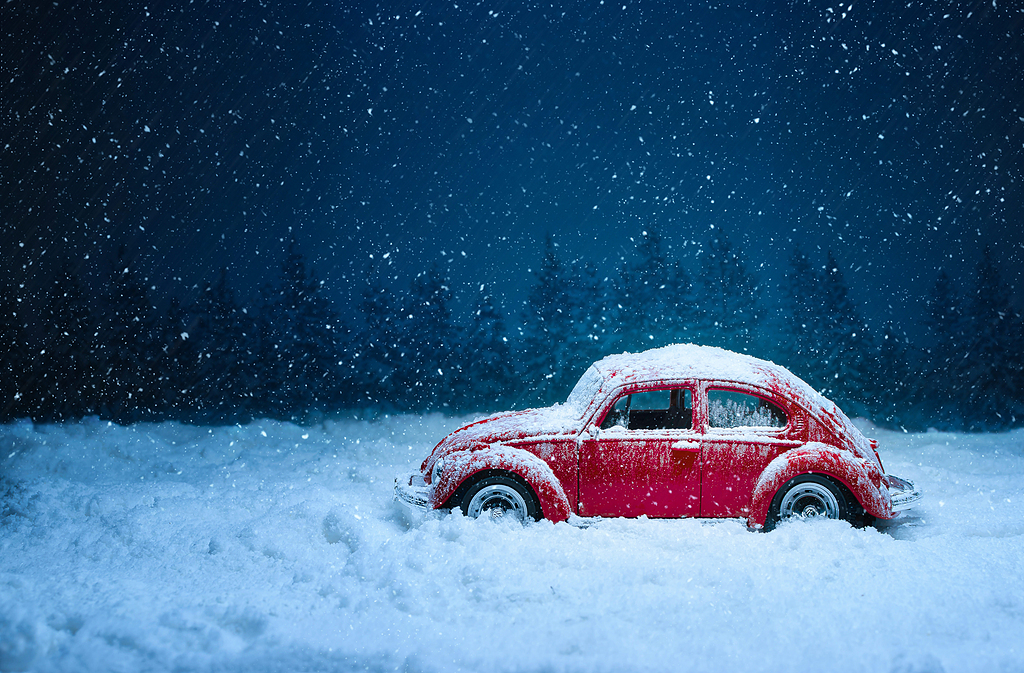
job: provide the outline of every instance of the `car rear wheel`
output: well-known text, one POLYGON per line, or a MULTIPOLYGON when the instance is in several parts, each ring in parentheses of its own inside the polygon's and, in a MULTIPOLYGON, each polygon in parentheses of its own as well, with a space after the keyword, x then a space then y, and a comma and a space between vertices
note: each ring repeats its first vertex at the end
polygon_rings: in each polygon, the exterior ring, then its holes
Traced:
POLYGON ((856 525, 853 515, 853 510, 861 511, 859 506, 851 507, 844 490, 829 478, 814 474, 806 474, 795 477, 779 490, 773 499, 766 524, 766 529, 770 530, 781 521, 792 518, 817 518, 844 519, 856 525))
POLYGON ((482 517, 493 520, 511 518, 525 524, 540 518, 540 508, 536 498, 527 485, 508 475, 491 475, 483 478, 473 484, 466 492, 462 500, 461 508, 465 515, 472 518, 482 517))

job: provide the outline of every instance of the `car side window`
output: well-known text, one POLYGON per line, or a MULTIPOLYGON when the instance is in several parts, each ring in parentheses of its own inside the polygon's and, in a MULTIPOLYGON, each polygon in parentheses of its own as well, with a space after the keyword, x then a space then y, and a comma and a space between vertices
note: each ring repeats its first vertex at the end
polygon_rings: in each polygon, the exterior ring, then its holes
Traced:
POLYGON ((753 395, 730 390, 722 390, 710 389, 708 393, 709 424, 711 428, 733 428, 740 427, 763 428, 784 428, 787 423, 786 415, 778 406, 766 399, 753 395))
POLYGON ((606 415, 600 426, 603 429, 609 429, 618 426, 624 428, 628 428, 628 422, 629 410, 631 399, 631 395, 624 395, 618 399, 612 408, 606 415))
POLYGON ((602 430, 617 426, 632 430, 687 429, 692 428, 692 392, 688 389, 676 388, 641 392, 622 396, 608 413, 601 425, 602 430))

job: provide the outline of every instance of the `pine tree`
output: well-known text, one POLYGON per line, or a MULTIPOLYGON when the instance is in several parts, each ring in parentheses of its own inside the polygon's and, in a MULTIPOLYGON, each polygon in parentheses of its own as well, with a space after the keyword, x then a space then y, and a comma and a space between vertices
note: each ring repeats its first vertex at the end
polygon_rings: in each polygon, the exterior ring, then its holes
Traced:
POLYGON ((544 253, 536 275, 536 281, 529 293, 522 317, 523 337, 518 372, 527 386, 522 403, 527 404, 550 404, 560 399, 575 382, 573 372, 579 368, 574 326, 574 316, 578 315, 579 308, 574 306, 569 288, 568 271, 558 256, 554 239, 550 234, 545 237, 544 253))
POLYGON ((282 269, 280 286, 264 290, 263 306, 260 313, 260 355, 264 364, 260 390, 268 412, 277 417, 293 419, 307 416, 312 412, 320 412, 336 403, 340 396, 339 386, 338 351, 335 335, 341 321, 322 292, 323 284, 306 268, 304 259, 294 238, 290 241, 282 269))
POLYGON ((911 349, 906 335, 897 329, 891 321, 884 325, 881 338, 871 357, 875 364, 869 380, 868 391, 870 395, 869 408, 873 419, 893 427, 906 426, 911 416, 910 404, 914 387, 911 381, 911 349))
POLYGON ((491 295, 486 292, 485 286, 481 285, 478 292, 474 310, 465 334, 461 368, 456 398, 465 410, 492 411, 503 409, 514 397, 511 392, 518 384, 514 377, 511 349, 504 317, 495 306, 491 295))
POLYGON ((868 369, 867 353, 871 351, 871 342, 866 332, 867 327, 856 304, 849 296, 849 290, 842 272, 831 250, 828 255, 821 295, 823 301, 821 318, 818 329, 819 338, 816 350, 819 355, 818 366, 823 374, 823 393, 832 398, 850 414, 858 415, 866 413, 868 369))
POLYGON ((968 409, 968 428, 973 429, 1006 428, 1016 423, 1018 418, 1023 418, 1020 389, 1016 387, 1021 369, 1020 349, 1022 321, 1011 306, 1009 288, 1002 279, 993 259, 990 248, 986 246, 977 268, 970 305, 968 337, 962 365, 964 389, 960 397, 968 409))
POLYGON ((396 324, 399 329, 398 340, 405 348, 406 357, 400 357, 396 365, 395 380, 400 389, 407 391, 420 409, 428 409, 448 405, 459 374, 460 362, 455 354, 462 350, 459 337, 453 326, 450 306, 452 299, 451 291, 438 265, 434 263, 429 270, 419 273, 411 282, 408 309, 396 324))
POLYGON ((663 249, 661 237, 656 233, 644 231, 632 262, 624 261, 617 287, 618 322, 623 331, 622 341, 629 349, 642 350, 684 340, 695 323, 694 306, 689 279, 677 260, 671 260, 663 249))
POLYGON ((153 361, 158 356, 147 348, 149 332, 155 328, 155 311, 149 302, 143 285, 127 259, 125 247, 121 246, 100 293, 99 311, 91 345, 98 364, 97 371, 98 412, 101 416, 121 422, 132 422, 146 417, 151 411, 147 403, 155 393, 157 385, 153 361))
POLYGON ((824 380, 817 371, 818 351, 818 333, 824 301, 822 294, 824 285, 823 278, 800 247, 795 247, 790 257, 790 267, 785 286, 785 318, 783 322, 785 333, 785 354, 788 367, 800 376, 820 387, 824 380))
POLYGON ((735 247, 723 230, 719 229, 710 240, 707 253, 703 257, 701 275, 704 287, 702 301, 701 328, 702 340, 708 343, 739 351, 748 350, 760 333, 758 328, 764 316, 761 307, 761 288, 746 268, 741 250, 735 247))
POLYGON ((392 290, 381 282, 378 276, 372 274, 362 297, 361 310, 364 323, 349 350, 348 359, 351 363, 349 371, 353 372, 353 401, 356 406, 391 406, 400 395, 394 374, 399 360, 405 356, 405 348, 399 344, 399 333, 398 322, 402 316, 408 316, 392 290))
POLYGON ((194 412, 203 420, 222 422, 239 419, 248 420, 254 401, 253 393, 258 385, 255 364, 257 350, 256 327, 254 320, 239 306, 227 281, 227 268, 222 268, 215 282, 206 284, 192 311, 196 318, 191 332, 192 346, 197 352, 194 384, 191 388, 194 412))
POLYGON ((962 297, 945 270, 941 270, 927 302, 927 311, 924 321, 932 340, 932 346, 926 352, 929 356, 924 366, 921 402, 932 418, 932 423, 941 427, 964 427, 965 418, 963 405, 959 398, 966 393, 963 366, 968 327, 962 297))

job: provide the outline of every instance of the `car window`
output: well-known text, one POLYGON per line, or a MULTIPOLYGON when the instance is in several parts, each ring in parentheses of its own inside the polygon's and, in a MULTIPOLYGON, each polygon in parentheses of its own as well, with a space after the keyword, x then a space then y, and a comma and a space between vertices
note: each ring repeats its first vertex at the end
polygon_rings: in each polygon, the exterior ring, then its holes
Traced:
POLYGON ((756 428, 781 428, 787 425, 786 415, 778 406, 764 398, 736 391, 710 389, 708 395, 709 426, 713 428, 751 427, 756 428))
POLYGON ((603 429, 609 429, 617 426, 623 428, 628 427, 628 418, 629 408, 631 400, 629 394, 619 398, 606 415, 600 426, 603 429))
POLYGON ((670 390, 658 390, 631 394, 630 410, 667 410, 670 405, 670 390))
POLYGON ((622 396, 608 413, 600 426, 604 429, 619 426, 632 430, 687 429, 692 428, 692 393, 689 389, 677 388, 641 392, 622 396))

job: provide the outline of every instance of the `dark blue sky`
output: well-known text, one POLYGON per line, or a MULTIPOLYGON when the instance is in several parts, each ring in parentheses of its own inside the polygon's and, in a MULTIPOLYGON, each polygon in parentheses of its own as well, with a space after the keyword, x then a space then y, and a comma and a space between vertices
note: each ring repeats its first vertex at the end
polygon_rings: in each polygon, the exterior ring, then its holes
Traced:
POLYGON ((1020 305, 1024 240, 1024 10, 1007 2, 688 3, 662 2, 489 3, 485 2, 361 3, 92 2, 39 5, 14 0, 0 8, 3 43, 0 83, 0 210, 5 278, 29 296, 47 292, 60 260, 89 269, 126 242, 134 264, 157 286, 179 294, 225 265, 242 292, 271 280, 292 232, 345 311, 371 269, 384 268, 401 283, 436 260, 449 267, 457 294, 488 283, 512 312, 530 284, 545 233, 555 234, 567 259, 593 261, 609 276, 643 230, 659 232, 693 274, 708 237, 723 229, 745 252, 748 268, 777 279, 797 242, 820 263, 831 248, 870 317, 914 323, 940 268, 968 280, 984 245, 991 245, 1020 305))

